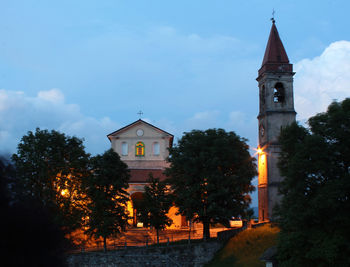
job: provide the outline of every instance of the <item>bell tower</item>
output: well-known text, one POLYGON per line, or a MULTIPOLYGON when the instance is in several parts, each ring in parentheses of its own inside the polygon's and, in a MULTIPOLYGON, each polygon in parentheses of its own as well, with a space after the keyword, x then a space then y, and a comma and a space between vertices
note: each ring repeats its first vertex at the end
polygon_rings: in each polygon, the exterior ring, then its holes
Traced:
POLYGON ((279 36, 274 19, 272 19, 272 25, 262 64, 258 72, 259 100, 259 113, 258 117, 259 135, 259 153, 258 168, 259 172, 258 183, 259 221, 273 220, 273 208, 280 201, 281 197, 278 193, 278 186, 282 179, 277 165, 280 152, 280 145, 278 139, 281 128, 295 121, 296 113, 294 109, 293 90, 293 65, 290 63, 282 42, 279 36))

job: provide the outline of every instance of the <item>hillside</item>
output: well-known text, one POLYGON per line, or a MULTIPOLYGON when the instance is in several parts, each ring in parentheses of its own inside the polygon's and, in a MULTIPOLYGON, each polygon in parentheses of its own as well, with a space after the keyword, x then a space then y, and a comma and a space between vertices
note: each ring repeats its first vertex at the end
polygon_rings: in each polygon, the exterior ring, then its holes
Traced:
POLYGON ((205 266, 207 267, 230 266, 245 266, 243 267, 250 266, 265 266, 265 264, 258 259, 263 253, 266 249, 276 244, 277 235, 279 231, 279 227, 269 225, 265 225, 260 227, 252 229, 248 229, 240 233, 236 236, 230 239, 221 250, 218 251, 211 262, 205 266))

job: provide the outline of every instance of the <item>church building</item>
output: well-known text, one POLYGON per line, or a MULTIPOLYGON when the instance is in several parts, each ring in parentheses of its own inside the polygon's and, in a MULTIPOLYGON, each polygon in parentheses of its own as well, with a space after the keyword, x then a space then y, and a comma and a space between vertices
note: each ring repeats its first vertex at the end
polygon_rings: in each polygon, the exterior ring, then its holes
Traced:
MULTIPOLYGON (((273 209, 282 199, 278 192, 278 187, 283 178, 282 178, 277 165, 281 149, 278 139, 282 128, 295 121, 296 113, 294 109, 293 88, 293 66, 290 62, 276 27, 274 18, 272 21, 272 25, 262 64, 259 70, 257 79, 259 88, 259 104, 258 125, 259 129, 258 162, 258 189, 259 221, 269 221, 274 219, 273 209)), ((133 224, 137 225, 136 213, 132 206, 132 201, 141 196, 150 174, 162 181, 166 178, 163 173, 168 166, 166 159, 168 155, 168 148, 172 147, 173 141, 173 135, 150 124, 140 119, 112 133, 107 136, 113 149, 129 167, 131 176, 128 191, 131 197, 131 201, 129 209, 133 217, 133 224)), ((177 214, 177 207, 172 207, 168 213, 174 223, 170 228, 177 228, 187 226, 186 220, 177 214)))
POLYGON ((274 215, 273 210, 276 204, 280 202, 281 197, 278 193, 278 187, 283 178, 281 176, 277 165, 281 149, 280 144, 278 139, 280 134, 281 128, 286 126, 295 121, 296 113, 294 109, 293 90, 293 66, 289 61, 288 57, 276 27, 274 18, 272 20, 272 25, 262 64, 258 72, 259 100, 259 113, 258 117, 259 135, 259 151, 258 169, 259 173, 258 182, 259 221, 266 221, 273 220, 274 215))
MULTIPOLYGON (((128 192, 131 198, 128 209, 133 218, 132 225, 137 226, 136 210, 133 207, 132 203, 141 197, 150 174, 152 174, 154 178, 158 178, 162 181, 167 177, 162 173, 169 165, 166 160, 169 155, 168 148, 172 147, 174 135, 162 130, 151 124, 140 119, 108 135, 107 136, 111 143, 111 146, 114 151, 120 155, 122 161, 123 161, 128 165, 130 172, 130 176, 128 192)), ((181 216, 175 214, 178 210, 174 207, 172 207, 169 212, 169 216, 173 221, 173 225, 169 228, 179 228, 187 225, 187 221, 181 220, 181 216)))

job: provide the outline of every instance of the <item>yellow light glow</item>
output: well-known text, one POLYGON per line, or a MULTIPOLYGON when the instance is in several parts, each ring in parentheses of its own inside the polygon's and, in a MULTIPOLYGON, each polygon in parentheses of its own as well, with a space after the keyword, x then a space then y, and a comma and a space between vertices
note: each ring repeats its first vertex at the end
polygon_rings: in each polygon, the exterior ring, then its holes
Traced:
POLYGON ((68 190, 67 189, 63 189, 61 192, 62 197, 63 196, 66 196, 68 194, 68 190))
POLYGON ((259 153, 258 166, 258 172, 259 174, 258 179, 258 183, 261 184, 266 184, 267 182, 267 165, 266 160, 267 162, 266 154, 262 153, 259 153))
POLYGON ((261 154, 265 153, 265 152, 259 145, 257 148, 251 147, 251 150, 255 151, 253 157, 254 157, 261 154))

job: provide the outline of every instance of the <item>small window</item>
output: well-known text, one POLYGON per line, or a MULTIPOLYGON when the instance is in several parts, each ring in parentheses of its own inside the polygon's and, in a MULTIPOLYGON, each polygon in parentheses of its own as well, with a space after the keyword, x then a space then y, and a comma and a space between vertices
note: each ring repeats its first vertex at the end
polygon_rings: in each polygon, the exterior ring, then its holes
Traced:
POLYGON ((158 142, 154 142, 153 145, 153 154, 155 155, 159 155, 160 153, 160 146, 158 142))
POLYGON ((128 155, 128 146, 127 142, 122 142, 122 154, 123 156, 128 155))
POLYGON ((143 142, 137 142, 135 148, 135 155, 138 156, 144 156, 145 154, 145 146, 143 142))
POLYGON ((265 87, 263 84, 260 94, 260 102, 262 106, 265 105, 265 87))
POLYGON ((276 103, 283 103, 285 99, 285 91, 284 87, 282 83, 276 83, 275 88, 274 86, 273 101, 276 103))

